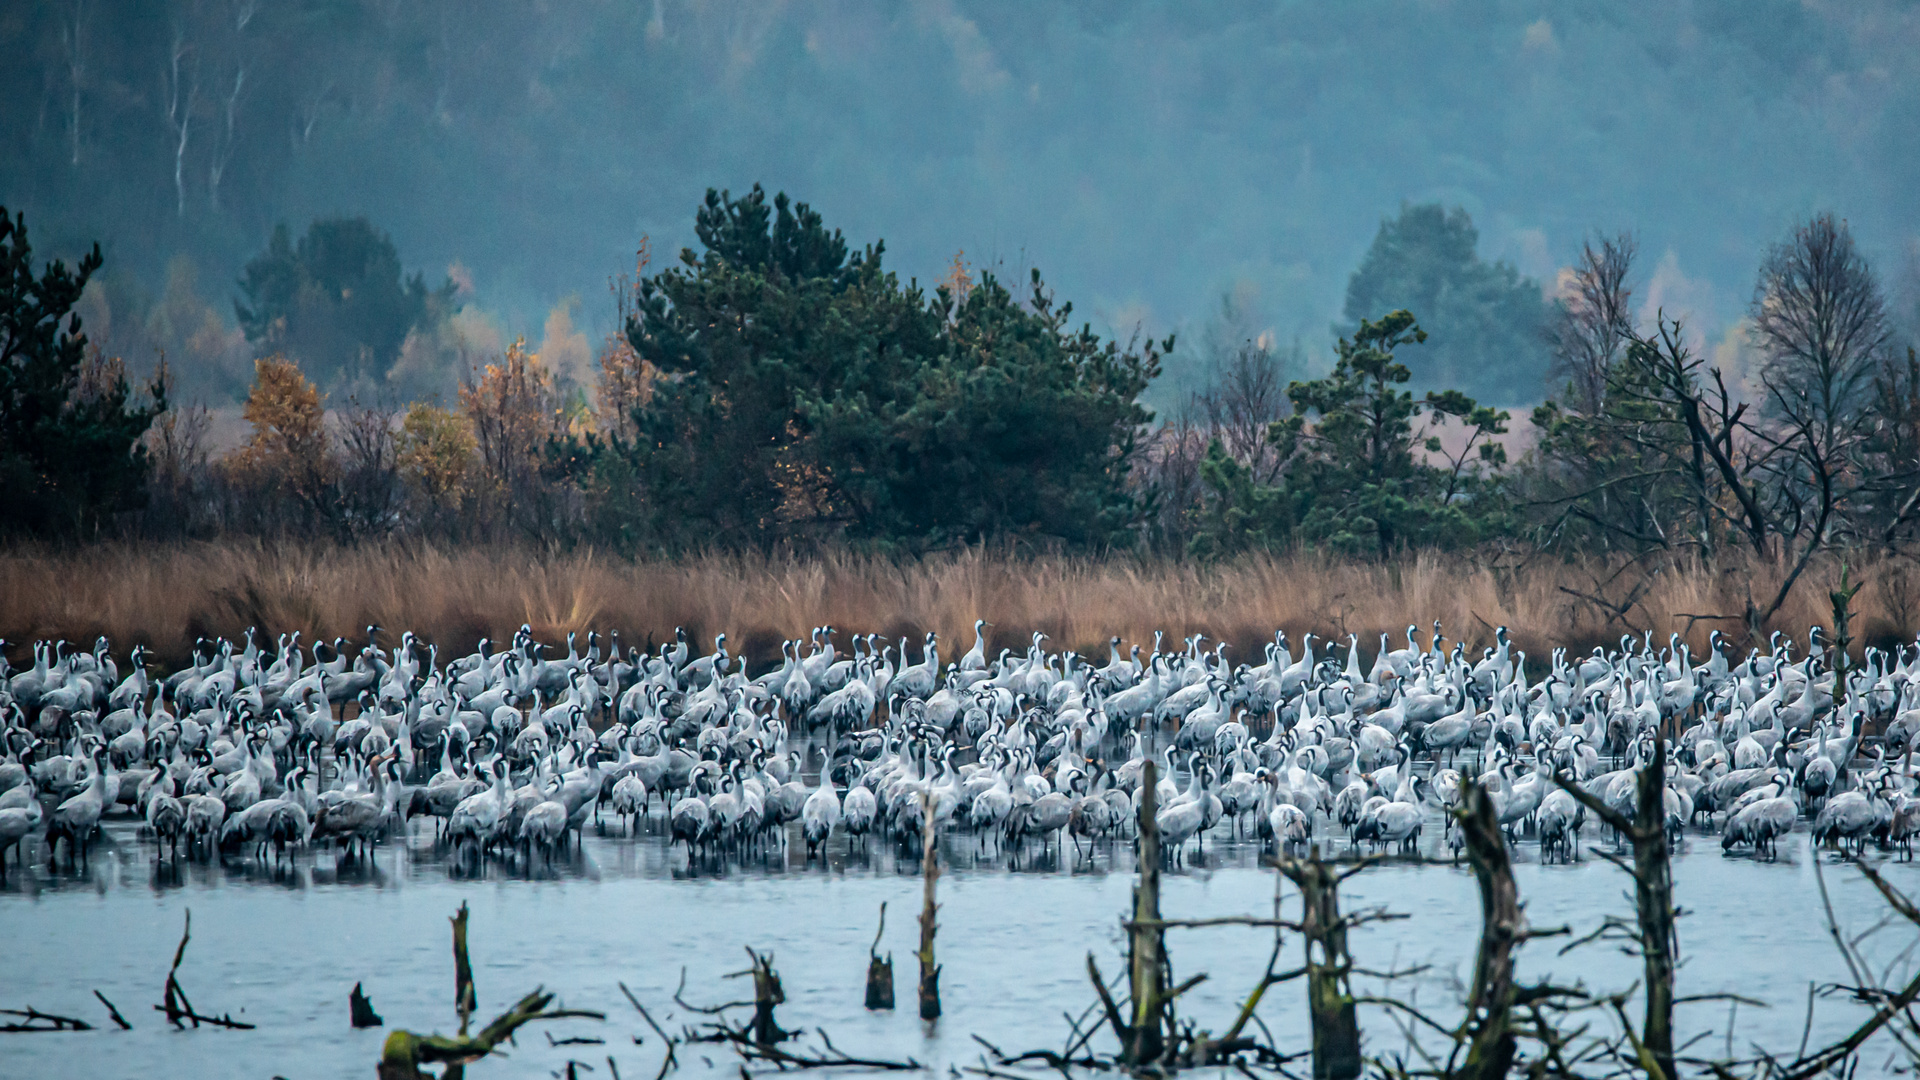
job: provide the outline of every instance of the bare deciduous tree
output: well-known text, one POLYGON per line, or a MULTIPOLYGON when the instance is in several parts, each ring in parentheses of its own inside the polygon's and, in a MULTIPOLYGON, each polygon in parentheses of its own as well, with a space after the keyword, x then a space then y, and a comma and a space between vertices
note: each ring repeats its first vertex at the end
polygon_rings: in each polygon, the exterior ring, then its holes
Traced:
POLYGON ((1550 378, 1566 382, 1569 399, 1565 404, 1590 415, 1602 407, 1612 366, 1624 355, 1634 333, 1629 277, 1638 246, 1631 233, 1620 234, 1585 243, 1575 267, 1567 294, 1559 300, 1546 330, 1554 359, 1550 378))
POLYGON ((595 391, 596 419, 601 431, 615 439, 630 439, 636 434, 633 411, 650 401, 655 370, 635 351, 624 330, 634 317, 638 282, 644 279, 650 259, 650 240, 643 235, 636 256, 636 269, 631 277, 623 273, 608 283, 616 301, 615 329, 608 334, 600 353, 601 377, 595 391))
POLYGON ((1880 543, 1891 544, 1920 509, 1920 352, 1909 346, 1903 359, 1883 364, 1875 380, 1875 398, 1868 453, 1875 466, 1868 471, 1867 486, 1873 488, 1878 509, 1886 516, 1877 524, 1880 543))
POLYGON ((1801 552, 1781 594, 1782 599, 1813 553, 1831 542, 1836 529, 1850 527, 1849 513, 1865 479, 1860 464, 1869 434, 1874 385, 1890 341, 1890 329, 1877 277, 1855 246, 1846 224, 1824 213, 1797 227, 1788 239, 1770 249, 1762 263, 1752 305, 1755 342, 1762 356, 1761 378, 1767 392, 1766 408, 1774 425, 1763 436, 1784 452, 1778 460, 1776 532, 1800 539, 1801 552))
POLYGON ((346 540, 388 532, 397 518, 401 494, 395 426, 398 410, 385 402, 365 406, 356 399, 337 414, 337 449, 339 462, 335 515, 337 528, 346 540))
POLYGON ((1200 463, 1205 455, 1209 436, 1185 409, 1145 438, 1133 473, 1150 499, 1150 511, 1142 525, 1147 545, 1158 552, 1182 552, 1191 529, 1189 517, 1199 503, 1203 485, 1200 475, 1200 463))
POLYGON ((1761 266, 1751 307, 1754 340, 1763 358, 1762 379, 1768 390, 1770 410, 1817 442, 1814 450, 1828 459, 1835 456, 1852 433, 1870 397, 1873 377, 1890 341, 1890 327, 1881 290, 1873 270, 1855 246, 1847 225, 1824 213, 1799 226, 1787 240, 1770 249, 1761 266))
POLYGON ((1222 440, 1228 451, 1251 469, 1257 482, 1273 483, 1283 459, 1266 435, 1270 424, 1291 414, 1292 409, 1286 391, 1288 376, 1300 370, 1298 345, 1283 354, 1275 350, 1266 338, 1245 341, 1215 362, 1207 389, 1195 396, 1196 411, 1204 416, 1211 433, 1222 440))

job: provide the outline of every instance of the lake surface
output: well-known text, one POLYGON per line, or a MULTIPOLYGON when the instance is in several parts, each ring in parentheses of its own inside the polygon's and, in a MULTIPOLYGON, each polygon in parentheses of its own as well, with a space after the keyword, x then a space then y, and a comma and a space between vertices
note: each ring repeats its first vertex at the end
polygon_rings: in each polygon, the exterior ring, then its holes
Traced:
MULTIPOLYGON (((671 1031, 697 1020, 670 1000, 685 968, 688 1001, 717 1002, 751 995, 727 975, 746 967, 745 946, 772 951, 788 997, 778 1016, 788 1028, 824 1027, 844 1052, 963 1067, 981 1062, 976 1034, 1009 1051, 1063 1047, 1068 1021, 1092 1001, 1084 963, 1091 950, 1111 977, 1121 969, 1119 918, 1129 904, 1132 864, 1126 841, 1009 863, 961 833, 945 839, 938 948, 946 1016, 928 1026, 913 1011, 919 861, 876 839, 862 852, 836 837, 825 862, 808 863, 796 834, 789 853, 693 867, 658 835, 627 839, 612 819, 571 857, 531 866, 448 862, 423 823, 409 840, 376 847, 371 860, 339 864, 331 852, 305 853, 278 867, 246 861, 162 868, 132 822, 110 822, 86 872, 49 871, 35 846, 0 892, 0 1007, 34 1007, 99 1024, 95 1032, 0 1035, 0 1078, 371 1078, 387 1030, 453 1031, 449 916, 466 901, 482 1022, 539 984, 560 991, 564 1005, 606 1011, 605 1023, 573 1020, 525 1028, 511 1056, 470 1067, 474 1078, 562 1076, 569 1058, 594 1067, 577 1075, 606 1080, 610 1054, 624 1080, 654 1077, 663 1048, 618 991, 623 980, 671 1031), (194 935, 179 976, 197 1008, 258 1024, 256 1031, 174 1030, 154 1010, 188 908, 194 935), (873 1014, 861 1007, 868 949, 881 903, 890 905, 882 951, 893 952, 900 1010, 873 1014), (350 1030, 347 992, 361 982, 389 1027, 350 1030), (116 1002, 134 1030, 113 1031, 94 989, 116 1002), (605 1045, 549 1045, 549 1037, 604 1037, 605 1045)), ((1724 1002, 1682 1006, 1680 1031, 1743 1054, 1752 1042, 1791 1055, 1806 1021, 1809 983, 1852 982, 1828 935, 1805 835, 1783 842, 1778 863, 1724 857, 1715 836, 1691 835, 1675 864, 1683 955, 1680 994, 1738 993, 1774 1007, 1730 1010, 1724 1002)), ((1355 959, 1372 967, 1433 965, 1396 990, 1452 1020, 1479 927, 1477 888, 1464 868, 1387 864, 1352 879, 1342 894, 1346 908, 1378 904, 1412 917, 1356 931, 1355 959)), ((1182 1013, 1217 1031, 1263 969, 1273 939, 1262 929, 1170 930, 1176 979, 1204 970, 1212 977, 1184 998, 1182 1013)), ((1257 845, 1229 843, 1223 831, 1206 854, 1168 877, 1162 905, 1169 917, 1271 913, 1276 875, 1259 867, 1257 845)), ((1591 931, 1605 914, 1632 915, 1626 875, 1596 857, 1568 866, 1537 865, 1523 843, 1517 877, 1533 924, 1591 931)), ((1557 956, 1561 940, 1538 940, 1522 950, 1523 974, 1618 991, 1635 981, 1638 962, 1603 944, 1557 956)), ((1857 933, 1881 921, 1886 908, 1855 870, 1828 862, 1824 873, 1842 928, 1857 933)), ((1293 981, 1270 992, 1259 1013, 1283 1048, 1306 1049, 1304 986, 1293 981)), ((1814 1003, 1812 1045, 1844 1035, 1866 1011, 1836 996, 1814 1003)), ((700 1045, 681 1049, 682 1076, 740 1075, 731 1050, 700 1045)), ((1916 935, 1895 926, 1871 952, 1900 971, 1916 935)), ((1398 1030, 1375 1009, 1361 1012, 1370 1048, 1398 1045, 1398 1030)), ((1920 868, 1889 862, 1893 883, 1920 894, 1920 868)), ((1863 1060, 1860 1075, 1882 1075, 1889 1063, 1884 1045, 1863 1060)), ((1286 943, 1287 967, 1298 962, 1298 939, 1286 943)))

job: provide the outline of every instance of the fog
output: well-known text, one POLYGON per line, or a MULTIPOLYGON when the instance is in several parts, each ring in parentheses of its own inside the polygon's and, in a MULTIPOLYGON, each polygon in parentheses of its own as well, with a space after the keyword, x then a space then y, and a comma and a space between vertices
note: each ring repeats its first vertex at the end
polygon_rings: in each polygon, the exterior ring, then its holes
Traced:
POLYGON ((0 203, 26 215, 40 251, 72 256, 98 238, 109 260, 91 318, 125 352, 167 347, 179 366, 233 360, 235 278, 282 221, 297 232, 317 215, 363 214, 392 235, 407 271, 460 282, 460 298, 504 336, 543 337, 560 308, 569 334, 603 335, 614 327, 608 276, 631 269, 643 235, 658 267, 692 241, 692 212, 707 187, 785 189, 861 245, 884 237, 890 267, 925 281, 942 278, 958 252, 974 267, 1042 268, 1060 296, 1107 333, 1184 331, 1193 343, 1230 293, 1249 326, 1324 356, 1352 271, 1382 222, 1408 201, 1464 206, 1480 231, 1481 256, 1506 261, 1547 288, 1591 231, 1634 230, 1644 254, 1641 302, 1689 315, 1707 344, 1723 339, 1746 308, 1760 251, 1810 211, 1842 214, 1895 293, 1910 288, 1920 229, 1920 6, 1894 2, 1641 2, 1600 5, 1423 2, 1056 5, 1002 2, 837 3, 394 0, 65 0, 8 7, 0 31, 0 203))

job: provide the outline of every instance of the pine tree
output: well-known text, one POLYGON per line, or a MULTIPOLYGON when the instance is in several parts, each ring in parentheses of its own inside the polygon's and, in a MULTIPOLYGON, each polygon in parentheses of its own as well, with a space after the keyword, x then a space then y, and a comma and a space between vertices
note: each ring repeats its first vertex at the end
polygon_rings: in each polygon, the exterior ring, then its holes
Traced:
POLYGON ((908 549, 1012 535, 1085 546, 1123 543, 1142 511, 1126 482, 1135 434, 1151 417, 1135 400, 1156 372, 1162 343, 1126 348, 1069 325, 1071 305, 1056 305, 1036 273, 1024 300, 986 274, 960 296, 944 285, 930 294, 884 270, 882 242, 857 252, 809 206, 756 188, 740 198, 711 190, 695 221, 703 251, 683 250, 679 266, 642 280, 627 330, 634 352, 655 373, 646 402, 634 411, 634 435, 574 438, 556 452, 585 481, 620 538, 666 546, 735 546, 835 538, 908 549), (631 499, 612 497, 614 484, 630 485, 631 499), (646 506, 645 522, 635 521, 634 505, 646 506))
POLYGON ((50 534, 92 532, 111 514, 138 508, 144 501, 148 459, 140 438, 166 407, 164 383, 156 377, 144 405, 130 405, 132 391, 119 361, 91 354, 74 306, 103 260, 97 243, 73 270, 55 259, 36 275, 23 214, 10 217, 0 206, 0 492, 0 531, 50 534))

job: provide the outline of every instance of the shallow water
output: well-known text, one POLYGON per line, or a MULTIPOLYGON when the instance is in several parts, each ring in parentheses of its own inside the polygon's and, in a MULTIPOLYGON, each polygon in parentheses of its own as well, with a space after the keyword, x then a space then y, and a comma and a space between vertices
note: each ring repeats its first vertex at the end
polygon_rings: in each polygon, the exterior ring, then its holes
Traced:
MULTIPOLYGON (((512 1056, 473 1067, 474 1078, 561 1075, 569 1058, 594 1066, 593 1080, 609 1078, 608 1054, 626 1079, 653 1077, 663 1049, 618 991, 623 980, 670 1030, 696 1020, 671 1000, 684 966, 690 1002, 740 998, 745 945, 772 951, 788 996, 778 1015, 789 1028, 824 1027, 843 1051, 951 1066, 979 1064, 978 1035, 1009 1051, 1063 1046, 1071 1013, 1091 1003, 1085 964, 1090 949, 1110 976, 1120 971, 1118 922, 1133 883, 1126 843, 1021 860, 1012 868, 962 833, 946 840, 938 943, 946 1016, 927 1026, 913 1014, 919 862, 873 840, 866 855, 837 837, 825 865, 805 861, 803 846, 729 866, 695 866, 655 835, 628 840, 614 823, 555 864, 462 866, 436 851, 423 825, 408 843, 381 845, 369 861, 338 863, 331 852, 301 855, 278 869, 245 860, 164 870, 130 822, 111 823, 86 873, 10 865, 0 901, 0 1007, 32 1006, 102 1025, 86 1033, 0 1035, 0 1077, 369 1078, 387 1029, 452 1030, 448 916, 466 900, 482 1020, 538 984, 560 990, 567 1006, 605 1010, 607 1022, 567 1021, 525 1029, 512 1056), (197 1008, 257 1023, 256 1031, 175 1031, 153 1010, 188 907, 195 931, 180 977, 197 1008), (881 902, 890 905, 882 951, 893 952, 900 1011, 870 1014, 861 1006, 866 957, 881 902), (351 1031, 345 997, 360 981, 389 1028, 351 1031), (112 1031, 93 989, 111 997, 135 1028, 112 1031), (549 1046, 548 1035, 604 1037, 605 1045, 549 1046)), ((1714 836, 1691 836, 1674 869, 1683 908, 1681 994, 1736 992, 1774 1005, 1733 1013, 1732 1048, 1742 1054, 1750 1042, 1790 1054, 1800 1041, 1810 983, 1851 982, 1827 934, 1805 836, 1783 844, 1779 862, 1723 857, 1714 836)), ((1387 864, 1349 881, 1345 906, 1379 904, 1412 917, 1362 928, 1352 941, 1358 963, 1378 968, 1433 965, 1396 988, 1444 1017, 1453 1017, 1480 918, 1474 879, 1462 868, 1387 864)), ((1212 977, 1183 999, 1183 1013, 1218 1031, 1263 968, 1272 938, 1258 929, 1170 930, 1176 978, 1205 970, 1212 977)), ((1271 913, 1276 876, 1258 868, 1258 847, 1222 839, 1167 880, 1162 906, 1170 917, 1271 913)), ((1591 931, 1605 914, 1631 915, 1626 876, 1597 857, 1569 866, 1539 866, 1523 844, 1517 878, 1533 924, 1591 931)), ((1617 991, 1634 982, 1637 962, 1602 944, 1559 957, 1557 940, 1524 948, 1522 974, 1617 991)), ((1829 864, 1824 872, 1843 929, 1866 930, 1885 908, 1855 871, 1829 864)), ((1270 992, 1259 1013, 1283 1048, 1305 1049, 1304 989, 1295 981, 1270 992)), ((1679 1028, 1720 1052, 1729 1044, 1727 1004, 1683 1005, 1679 1028)), ((1866 1012, 1838 998, 1820 998, 1813 1011, 1812 1044, 1844 1035, 1866 1012)), ((730 1050, 682 1048, 682 1075, 739 1075, 730 1050)), ((1383 1014, 1362 1010, 1370 1048, 1397 1046, 1401 1037, 1383 1014)), ((1887 868, 1896 885, 1920 893, 1920 869, 1898 862, 1887 868)), ((1889 963, 1914 935, 1895 928, 1875 952, 1889 963)), ((1884 1047, 1863 1062, 1861 1076, 1887 1069, 1884 1047)))

